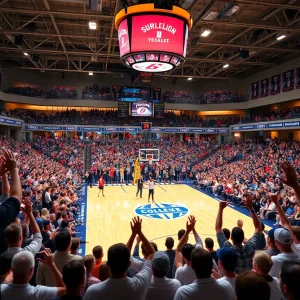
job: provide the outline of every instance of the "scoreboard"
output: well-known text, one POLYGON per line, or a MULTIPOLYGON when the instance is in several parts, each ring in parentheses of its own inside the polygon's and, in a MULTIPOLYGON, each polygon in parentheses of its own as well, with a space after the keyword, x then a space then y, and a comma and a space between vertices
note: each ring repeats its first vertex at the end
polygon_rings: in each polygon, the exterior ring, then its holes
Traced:
POLYGON ((143 122, 142 121, 141 126, 142 131, 151 131, 152 123, 150 122, 143 122))

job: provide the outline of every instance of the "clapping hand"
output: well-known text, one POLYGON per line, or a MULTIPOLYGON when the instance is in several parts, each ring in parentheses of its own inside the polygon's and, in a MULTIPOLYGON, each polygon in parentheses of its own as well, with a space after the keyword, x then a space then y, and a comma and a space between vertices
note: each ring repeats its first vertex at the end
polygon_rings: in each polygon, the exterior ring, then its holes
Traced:
POLYGON ((139 235, 141 232, 142 219, 138 217, 134 217, 132 220, 131 224, 130 222, 132 232, 139 235))
POLYGON ((27 198, 25 198, 23 202, 24 206, 22 207, 21 205, 21 208, 22 212, 26 214, 28 217, 32 212, 32 202, 27 198))
POLYGON ((54 264, 54 261, 52 253, 50 249, 49 248, 45 248, 44 250, 38 253, 38 254, 43 255, 43 259, 41 258, 37 258, 37 260, 45 265, 46 265, 50 266, 54 264))
POLYGON ((196 221, 195 217, 192 215, 191 214, 188 218, 188 221, 186 223, 186 230, 187 232, 191 232, 195 227, 196 221))
POLYGON ((1 171, 5 173, 9 171, 11 171, 16 168, 17 168, 17 163, 14 155, 13 152, 7 149, 4 150, 4 155, 1 156, 1 163, 2 161, 1 167, 1 171))

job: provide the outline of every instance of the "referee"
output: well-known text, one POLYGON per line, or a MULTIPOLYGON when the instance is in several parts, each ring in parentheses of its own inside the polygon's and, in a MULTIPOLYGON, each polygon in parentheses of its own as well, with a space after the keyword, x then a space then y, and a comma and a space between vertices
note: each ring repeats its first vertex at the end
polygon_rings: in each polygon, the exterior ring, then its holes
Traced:
POLYGON ((140 177, 137 181, 137 188, 136 197, 138 197, 138 193, 140 192, 140 198, 142 198, 142 194, 143 184, 144 182, 141 175, 140 177))

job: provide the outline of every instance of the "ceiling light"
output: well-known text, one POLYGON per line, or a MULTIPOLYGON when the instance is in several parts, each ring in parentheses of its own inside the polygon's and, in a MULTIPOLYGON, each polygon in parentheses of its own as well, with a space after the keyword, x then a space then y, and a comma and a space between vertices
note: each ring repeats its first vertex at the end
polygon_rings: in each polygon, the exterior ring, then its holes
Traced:
POLYGON ((96 21, 89 21, 89 26, 90 30, 96 30, 97 29, 97 25, 96 21))
POLYGON ((190 81, 194 78, 190 77, 186 80, 190 81))
POLYGON ((224 69, 229 67, 229 64, 224 64, 223 67, 224 69))
POLYGON ((286 36, 285 34, 281 34, 279 35, 275 38, 279 41, 287 37, 286 36))
POLYGON ((207 37, 211 34, 211 30, 210 29, 206 29, 202 31, 200 35, 202 37, 207 37))
POLYGON ((26 52, 22 53, 26 56, 28 56, 30 55, 26 52))
POLYGON ((93 72, 89 72, 89 75, 92 76, 93 76, 93 72))

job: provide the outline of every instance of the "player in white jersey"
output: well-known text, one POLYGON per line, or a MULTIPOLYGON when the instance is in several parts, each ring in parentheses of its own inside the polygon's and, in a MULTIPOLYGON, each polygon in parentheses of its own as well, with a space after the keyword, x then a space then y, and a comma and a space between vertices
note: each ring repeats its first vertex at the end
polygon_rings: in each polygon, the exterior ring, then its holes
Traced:
POLYGON ((153 178, 150 177, 149 182, 145 183, 149 185, 149 191, 148 198, 148 202, 150 202, 150 196, 152 196, 152 202, 156 202, 154 200, 154 189, 155 183, 153 179, 153 178))

